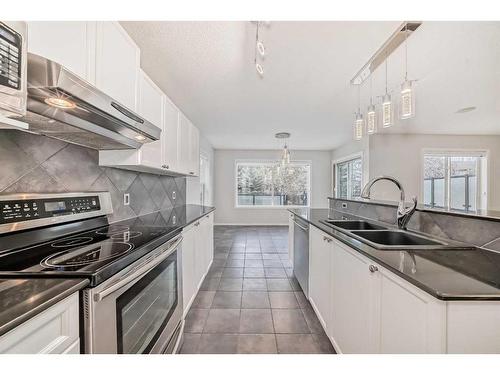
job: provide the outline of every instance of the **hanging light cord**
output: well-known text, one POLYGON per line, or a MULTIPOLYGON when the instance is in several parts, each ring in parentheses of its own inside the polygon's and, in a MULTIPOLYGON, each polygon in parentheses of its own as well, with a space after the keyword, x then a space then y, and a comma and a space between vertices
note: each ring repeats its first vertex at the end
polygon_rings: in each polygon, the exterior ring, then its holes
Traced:
POLYGON ((370 75, 370 106, 374 104, 373 103, 372 98, 373 98, 372 91, 372 75, 370 75))
POLYGON ((361 112, 360 107, 360 89, 361 85, 358 85, 358 114, 362 113, 361 112))
POLYGON ((388 65, 387 60, 387 55, 386 53, 385 66, 385 86, 386 94, 388 93, 387 86, 388 74, 387 63, 388 65))
POLYGON ((256 34, 254 50, 254 64, 258 63, 257 62, 257 44, 259 40, 259 21, 256 21, 256 34))
POLYGON ((408 34, 408 23, 406 23, 405 28, 405 81, 407 80, 408 64, 408 48, 407 44, 408 34))

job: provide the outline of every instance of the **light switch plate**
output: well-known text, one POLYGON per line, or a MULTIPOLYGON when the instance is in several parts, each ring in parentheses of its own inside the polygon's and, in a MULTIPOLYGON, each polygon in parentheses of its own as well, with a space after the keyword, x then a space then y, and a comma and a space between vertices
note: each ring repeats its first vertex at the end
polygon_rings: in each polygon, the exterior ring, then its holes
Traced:
POLYGON ((175 200, 176 198, 176 193, 174 190, 172 193, 172 199, 175 200))
POLYGON ((129 206, 130 204, 130 194, 128 193, 124 193, 123 198, 123 203, 125 206, 129 206))

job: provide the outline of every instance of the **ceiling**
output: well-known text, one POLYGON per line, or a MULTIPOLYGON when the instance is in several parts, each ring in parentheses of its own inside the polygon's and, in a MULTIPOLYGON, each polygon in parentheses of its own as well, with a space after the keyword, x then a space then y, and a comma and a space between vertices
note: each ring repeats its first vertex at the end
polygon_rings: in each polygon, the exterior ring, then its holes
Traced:
MULTIPOLYGON (((271 22, 260 29, 260 36, 268 51, 262 63, 265 70, 264 79, 258 76, 254 68, 255 22, 146 22, 121 22, 140 48, 142 67, 183 112, 189 117, 216 149, 275 149, 281 145, 274 137, 275 132, 286 131, 291 133, 290 145, 292 149, 326 150, 336 148, 352 139, 353 114, 357 107, 357 89, 350 86, 350 79, 395 30, 401 22, 271 22)), ((500 134, 499 118, 500 56, 500 22, 424 22, 408 41, 409 77, 417 79, 417 117, 385 131, 408 133, 455 134, 500 134), (459 108, 477 106, 476 110, 462 114, 455 113, 459 108)), ((397 90, 402 79, 404 49, 400 47, 389 59, 389 90, 397 90)), ((374 96, 382 94, 384 89, 384 69, 380 68, 373 74, 372 91, 374 96)), ((361 89, 362 110, 369 104, 369 80, 361 89)))

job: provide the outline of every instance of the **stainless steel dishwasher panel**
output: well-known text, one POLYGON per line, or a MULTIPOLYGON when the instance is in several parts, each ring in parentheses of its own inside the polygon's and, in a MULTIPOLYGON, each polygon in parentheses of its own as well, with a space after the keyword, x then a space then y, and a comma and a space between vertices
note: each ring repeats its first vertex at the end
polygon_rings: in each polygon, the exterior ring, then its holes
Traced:
POLYGON ((300 285, 306 297, 308 297, 309 291, 308 292, 309 276, 309 224, 305 221, 296 216, 293 218, 294 222, 294 274, 300 285))

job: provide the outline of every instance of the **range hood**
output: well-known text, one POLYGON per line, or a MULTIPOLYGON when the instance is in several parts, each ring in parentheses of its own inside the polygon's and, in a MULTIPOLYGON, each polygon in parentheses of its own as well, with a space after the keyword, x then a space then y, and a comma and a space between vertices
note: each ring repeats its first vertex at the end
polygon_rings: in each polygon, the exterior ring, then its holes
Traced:
POLYGON ((159 128, 117 102, 94 86, 72 73, 63 66, 46 58, 28 52, 27 69, 28 91, 27 112, 23 120, 29 123, 29 132, 40 134, 72 143, 99 150, 130 149, 140 148, 143 144, 159 139, 161 131, 159 128))

